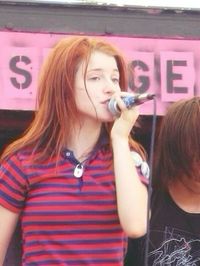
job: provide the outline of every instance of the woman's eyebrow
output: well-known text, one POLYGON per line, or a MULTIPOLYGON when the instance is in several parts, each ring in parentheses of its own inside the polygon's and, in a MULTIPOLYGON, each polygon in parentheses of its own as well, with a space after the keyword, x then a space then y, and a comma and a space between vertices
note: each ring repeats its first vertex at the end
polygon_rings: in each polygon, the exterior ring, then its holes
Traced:
POLYGON ((88 69, 88 72, 99 72, 103 70, 104 69, 99 68, 95 68, 93 69, 88 69))
MULTIPOLYGON (((92 71, 96 72, 94 71, 99 72, 105 70, 102 68, 95 68, 93 69, 88 69, 88 72, 94 72, 92 71)), ((114 71, 112 72, 116 72, 119 73, 119 71, 117 68, 112 70, 114 71)))

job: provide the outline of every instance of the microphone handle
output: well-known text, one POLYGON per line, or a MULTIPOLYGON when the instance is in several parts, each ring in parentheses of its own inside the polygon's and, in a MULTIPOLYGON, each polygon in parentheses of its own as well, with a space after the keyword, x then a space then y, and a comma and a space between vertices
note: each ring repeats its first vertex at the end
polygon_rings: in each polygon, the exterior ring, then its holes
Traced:
MULTIPOLYGON (((123 96, 121 97, 126 106, 127 109, 131 109, 134 106, 140 105, 149 100, 152 100, 154 98, 155 94, 149 94, 145 93, 143 94, 139 94, 127 96, 123 96)), ((108 108, 111 113, 115 116, 119 116, 121 112, 121 111, 118 105, 117 104, 116 100, 112 99, 111 99, 108 104, 108 108)))

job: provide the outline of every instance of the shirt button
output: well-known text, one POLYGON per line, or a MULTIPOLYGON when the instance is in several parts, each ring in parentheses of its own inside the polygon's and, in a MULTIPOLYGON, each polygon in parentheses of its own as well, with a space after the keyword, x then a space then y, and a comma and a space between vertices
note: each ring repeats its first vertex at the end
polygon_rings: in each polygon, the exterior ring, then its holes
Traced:
POLYGON ((70 157, 71 153, 70 155, 70 152, 66 152, 66 157, 70 157))

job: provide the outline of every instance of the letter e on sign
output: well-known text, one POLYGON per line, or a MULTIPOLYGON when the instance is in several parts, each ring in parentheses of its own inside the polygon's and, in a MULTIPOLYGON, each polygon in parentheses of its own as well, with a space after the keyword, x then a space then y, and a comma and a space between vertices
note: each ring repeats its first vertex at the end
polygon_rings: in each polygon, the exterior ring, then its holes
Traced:
POLYGON ((193 52, 161 52, 160 58, 161 58, 161 100, 164 102, 172 102, 176 101, 180 99, 185 99, 194 96, 195 73, 194 64, 194 57, 193 52))

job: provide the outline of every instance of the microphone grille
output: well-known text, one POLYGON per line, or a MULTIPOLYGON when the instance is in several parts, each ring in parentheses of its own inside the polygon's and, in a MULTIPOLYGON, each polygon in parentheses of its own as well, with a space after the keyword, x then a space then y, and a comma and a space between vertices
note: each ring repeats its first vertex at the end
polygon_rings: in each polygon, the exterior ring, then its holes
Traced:
POLYGON ((118 116, 120 114, 120 110, 118 109, 116 100, 114 99, 110 99, 110 101, 108 103, 108 108, 109 110, 114 116, 118 116))

